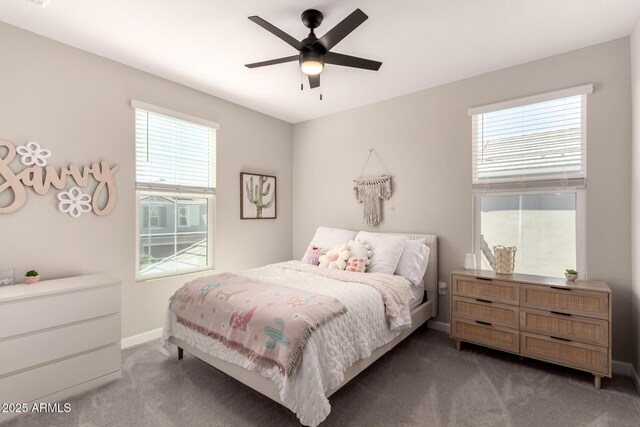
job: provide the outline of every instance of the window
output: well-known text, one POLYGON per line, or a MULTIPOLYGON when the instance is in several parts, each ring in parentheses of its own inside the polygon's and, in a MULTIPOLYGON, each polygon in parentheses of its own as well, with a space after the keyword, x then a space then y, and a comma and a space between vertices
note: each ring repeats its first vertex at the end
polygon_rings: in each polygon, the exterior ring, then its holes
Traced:
POLYGON ((179 206, 178 209, 178 226, 183 227, 188 227, 189 225, 189 219, 188 210, 187 206, 179 206))
POLYGON ((170 275, 213 268, 212 255, 211 221, 215 191, 215 158, 217 124, 186 116, 132 100, 132 105, 135 109, 136 137, 136 176, 138 224, 137 229, 137 277, 143 279, 170 275))
POLYGON ((515 269, 516 273, 562 277, 566 268, 577 268, 585 276, 584 250, 585 228, 584 216, 586 179, 586 95, 592 92, 592 86, 588 85, 542 95, 471 109, 473 140, 473 164, 472 183, 474 195, 474 246, 479 267, 483 269, 493 269, 493 245, 517 246, 515 269))
POLYGON ((163 207, 157 206, 148 206, 148 222, 150 227, 161 227, 161 210, 162 212, 162 217, 166 219, 166 213, 167 212, 163 211, 163 207))

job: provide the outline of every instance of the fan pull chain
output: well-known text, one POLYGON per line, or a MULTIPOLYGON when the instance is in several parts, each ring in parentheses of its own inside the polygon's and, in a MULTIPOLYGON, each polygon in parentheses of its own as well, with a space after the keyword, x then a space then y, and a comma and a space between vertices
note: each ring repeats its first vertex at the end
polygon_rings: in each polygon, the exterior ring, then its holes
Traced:
POLYGON ((300 75, 300 90, 303 91, 303 74, 301 70, 300 75))
POLYGON ((320 101, 324 100, 323 99, 323 96, 321 92, 320 97, 320 101))

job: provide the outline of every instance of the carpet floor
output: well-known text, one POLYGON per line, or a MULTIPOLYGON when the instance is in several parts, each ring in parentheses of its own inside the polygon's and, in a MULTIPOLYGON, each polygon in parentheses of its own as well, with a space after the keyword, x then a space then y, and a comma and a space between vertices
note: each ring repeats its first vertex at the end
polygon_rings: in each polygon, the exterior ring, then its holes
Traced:
MULTIPOLYGON (((527 359, 522 361, 516 356, 466 344, 461 352, 456 352, 452 341, 445 334, 422 327, 331 397, 332 412, 321 426, 640 426, 640 399, 630 378, 621 376, 603 380, 603 390, 594 390, 592 375, 527 359)), ((8 422, 2 427, 57 426, 299 426, 297 418, 288 410, 188 354, 179 362, 176 357, 167 358, 157 351, 158 343, 149 343, 123 351, 122 379, 71 399, 72 411, 68 414, 31 414, 8 422)))

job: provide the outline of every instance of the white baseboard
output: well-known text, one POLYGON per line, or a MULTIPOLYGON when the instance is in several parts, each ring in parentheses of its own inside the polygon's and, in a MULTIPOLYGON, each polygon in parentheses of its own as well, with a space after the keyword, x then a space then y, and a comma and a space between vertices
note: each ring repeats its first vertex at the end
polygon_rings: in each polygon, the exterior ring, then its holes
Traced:
POLYGON ((633 365, 632 366, 631 370, 632 368, 631 377, 633 382, 636 388, 636 390, 640 395, 640 377, 638 374, 638 373, 633 365))
POLYGON ((162 334, 163 328, 156 329, 145 332, 139 334, 124 338, 121 341, 121 348, 123 349, 131 347, 161 338, 162 334))
POLYGON ((624 375, 629 376, 634 384, 636 390, 640 395, 640 377, 634 366, 630 363, 613 360, 612 363, 612 370, 614 374, 624 375))
POLYGON ((623 362, 616 360, 612 360, 612 373, 620 375, 633 376, 633 373, 634 369, 631 363, 623 362))
POLYGON ((428 328, 448 333, 450 333, 450 324, 448 323, 443 322, 434 320, 429 320, 427 323, 428 328))

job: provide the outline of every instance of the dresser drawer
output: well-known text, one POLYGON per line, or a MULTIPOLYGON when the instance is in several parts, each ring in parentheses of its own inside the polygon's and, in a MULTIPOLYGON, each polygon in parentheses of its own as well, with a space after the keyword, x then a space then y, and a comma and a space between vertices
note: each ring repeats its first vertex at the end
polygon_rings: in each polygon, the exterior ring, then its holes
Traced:
POLYGON ((558 339, 530 333, 522 332, 521 337, 520 351, 522 355, 588 371, 600 373, 606 375, 610 375, 608 361, 608 350, 607 348, 571 341, 565 341, 558 339))
POLYGON ((519 331, 495 325, 487 325, 473 321, 453 318, 451 327, 452 329, 451 336, 460 340, 480 344, 498 349, 517 353, 519 350, 519 331))
POLYGON ((48 395, 115 372, 120 371, 120 358, 121 352, 120 343, 111 346, 70 358, 65 359, 30 370, 0 378, 0 402, 29 402, 43 398, 48 395))
POLYGON ((609 343, 609 321, 596 319, 579 316, 558 314, 532 309, 522 309, 520 314, 521 318, 520 324, 522 331, 525 331, 545 335, 555 336, 568 339, 575 341, 608 347, 609 343))
POLYGON ((13 301, 0 304, 0 339, 17 335, 55 327, 62 325, 120 312, 121 291, 119 286, 109 286, 69 293, 65 293, 13 301))
POLYGON ((565 312, 577 315, 606 319, 609 317, 609 295, 605 293, 578 290, 567 288, 559 288, 540 286, 523 285, 521 291, 521 307, 535 308, 544 310, 565 312))
POLYGON ((90 321, 79 323, 64 327, 52 329, 37 333, 24 335, 17 338, 0 341, 0 376, 13 372, 101 347, 119 342, 121 334, 120 329, 120 314, 115 314, 90 321))
POLYGON ((518 305, 519 301, 519 288, 518 284, 511 283, 492 280, 485 280, 473 278, 459 277, 454 277, 452 294, 470 298, 476 298, 513 305, 518 305))
POLYGON ((453 317, 470 320, 479 320, 506 327, 517 329, 519 324, 519 308, 514 306, 498 303, 494 303, 487 300, 465 298, 457 296, 453 296, 452 301, 452 313, 453 317))

